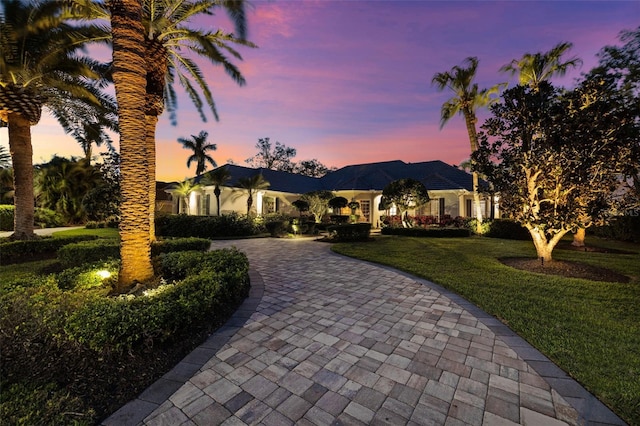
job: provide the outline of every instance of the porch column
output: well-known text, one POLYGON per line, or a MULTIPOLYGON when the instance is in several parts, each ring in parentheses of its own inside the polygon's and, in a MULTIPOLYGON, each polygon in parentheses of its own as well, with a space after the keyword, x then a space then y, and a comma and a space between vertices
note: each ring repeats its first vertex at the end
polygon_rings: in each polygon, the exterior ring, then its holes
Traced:
POLYGON ((463 191, 458 194, 458 215, 462 217, 466 217, 466 205, 463 191))

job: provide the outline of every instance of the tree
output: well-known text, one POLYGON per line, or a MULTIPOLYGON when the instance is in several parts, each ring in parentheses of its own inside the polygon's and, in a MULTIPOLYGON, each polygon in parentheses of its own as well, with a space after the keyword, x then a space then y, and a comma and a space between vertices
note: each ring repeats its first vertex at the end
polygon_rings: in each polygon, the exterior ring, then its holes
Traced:
POLYGON ((186 181, 180 182, 173 192, 176 195, 183 201, 187 216, 190 214, 190 206, 189 197, 192 192, 197 191, 201 189, 201 185, 196 183, 193 179, 187 179, 186 181))
POLYGON ((333 198, 328 201, 328 206, 335 210, 339 210, 347 206, 349 202, 348 201, 345 197, 339 196, 333 198))
POLYGON ((486 121, 480 139, 480 149, 473 155, 477 165, 489 178, 501 196, 501 209, 526 228, 532 237, 538 257, 545 262, 551 261, 553 249, 564 235, 578 228, 604 223, 617 203, 615 192, 621 172, 627 163, 640 161, 634 146, 640 134, 638 122, 637 106, 629 106, 614 87, 613 79, 586 79, 574 91, 562 92, 543 80, 537 88, 518 86, 504 93, 502 103, 491 107, 493 117, 486 121))
POLYGON ((335 170, 335 167, 329 168, 320 162, 316 158, 311 160, 304 160, 299 162, 295 164, 293 172, 299 174, 311 177, 321 177, 325 175, 329 172, 335 170))
MULTIPOLYGON (((143 23, 145 27, 146 92, 145 108, 146 140, 148 158, 150 226, 151 240, 155 238, 155 136, 158 119, 166 105, 172 125, 177 123, 177 98, 173 83, 177 79, 188 95, 198 111, 203 121, 207 121, 203 108, 209 106, 215 119, 219 119, 215 103, 210 89, 194 57, 202 58, 214 65, 222 65, 226 73, 241 87, 246 83, 244 78, 238 69, 225 54, 242 61, 240 53, 231 46, 232 44, 250 47, 257 47, 246 39, 246 20, 244 8, 245 0, 209 0, 193 1, 171 0, 143 0, 145 6, 143 10, 143 23), (214 10, 219 7, 224 8, 234 25, 239 36, 219 30, 214 32, 193 28, 193 19, 214 14, 214 10)), ((210 161, 215 168, 215 162, 209 157, 205 155, 196 159, 198 166, 196 174, 202 173, 205 169, 203 161, 210 161)), ((194 152, 197 156, 203 153, 194 152)))
POLYGON ((115 220, 119 219, 120 211, 120 156, 114 149, 110 149, 107 153, 101 153, 102 161, 95 165, 99 172, 101 177, 99 185, 89 191, 82 201, 83 207, 87 214, 87 218, 94 221, 115 220))
POLYGON ((309 206, 310 208, 309 202, 302 198, 292 202, 292 205, 299 211, 299 215, 301 218, 302 212, 310 211, 309 210, 309 206))
POLYGON ((55 211, 61 214, 66 223, 83 223, 86 219, 86 212, 83 205, 83 201, 90 191, 99 186, 102 182, 100 172, 91 165, 87 159, 70 159, 54 156, 49 162, 37 167, 39 171, 36 175, 35 184, 38 205, 55 211))
POLYGON ((263 168, 281 171, 293 172, 296 164, 290 160, 296 156, 296 149, 288 147, 276 141, 273 147, 269 137, 259 139, 254 148, 259 149, 257 154, 245 160, 245 162, 254 168, 263 168))
POLYGON ((202 184, 207 185, 214 185, 214 194, 216 198, 217 210, 217 215, 220 216, 220 199, 221 191, 220 186, 223 186, 231 177, 229 170, 225 167, 219 167, 208 173, 205 177, 201 182, 202 184))
POLYGON ((0 169, 6 169, 11 167, 11 158, 10 154, 6 149, 4 146, 0 146, 0 169))
MULTIPOLYGON (((398 211, 398 215, 402 217, 402 212, 405 211, 405 217, 409 208, 416 208, 426 203, 430 200, 427 189, 422 182, 409 178, 392 181, 387 185, 383 189, 381 201, 381 206, 385 208, 395 205, 398 211)), ((403 221, 404 226, 410 225, 406 217, 403 221)))
POLYGON ((113 77, 118 105, 120 134, 121 174, 121 197, 120 244, 121 264, 115 292, 122 293, 135 282, 146 282, 154 276, 151 259, 149 175, 148 170, 148 154, 145 142, 145 94, 146 80, 144 28, 142 24, 142 5, 140 0, 110 0, 108 4, 110 9, 113 47, 113 77))
POLYGON ((572 47, 572 44, 567 42, 561 42, 547 52, 543 53, 539 52, 534 54, 528 53, 524 54, 520 60, 513 59, 509 64, 502 67, 500 71, 513 74, 519 73, 519 85, 528 85, 536 91, 542 81, 548 81, 555 76, 564 76, 569 68, 574 68, 582 65, 582 60, 577 57, 573 57, 563 62, 561 60, 562 56, 572 47))
POLYGON ((211 144, 207 142, 208 133, 206 131, 201 131, 197 136, 192 134, 190 139, 178 138, 178 142, 182 144, 183 148, 190 149, 194 153, 188 157, 187 164, 189 168, 192 161, 196 161, 197 166, 196 169, 196 175, 201 175, 206 169, 206 162, 210 163, 214 168, 218 166, 215 161, 206 151, 214 151, 218 148, 216 144, 211 144))
POLYGON ((316 223, 320 223, 322 220, 322 218, 326 212, 329 205, 329 201, 333 199, 334 195, 331 191, 325 190, 316 190, 303 194, 302 199, 308 202, 309 206, 308 209, 314 216, 316 223))
POLYGON ((16 0, 5 0, 0 15, 0 108, 0 120, 8 125, 9 145, 14 171, 15 204, 14 227, 13 239, 31 239, 36 237, 33 232, 34 218, 33 165, 30 127, 39 123, 43 107, 47 108, 68 133, 82 120, 76 113, 82 107, 91 114, 87 119, 101 114, 106 110, 113 110, 113 100, 101 90, 107 69, 105 65, 77 53, 87 42, 108 41, 108 29, 84 18, 69 2, 50 0, 27 2, 16 0))
MULTIPOLYGON (((497 93, 503 85, 497 85, 490 88, 480 90, 477 83, 473 82, 477 73, 478 59, 474 57, 467 57, 464 62, 464 66, 455 66, 449 71, 435 74, 432 80, 439 90, 448 89, 455 94, 441 106, 441 128, 455 115, 459 113, 464 117, 470 143, 471 153, 475 152, 478 147, 478 143, 476 127, 477 120, 476 113, 477 109, 489 105, 492 101, 491 95, 497 93)), ((474 204, 477 222, 477 232, 481 234, 482 213, 478 188, 478 174, 474 171, 472 175, 474 204)))
POLYGON ((247 190, 248 194, 247 203, 247 216, 251 215, 250 214, 253 203, 253 196, 257 191, 261 190, 266 189, 270 186, 269 182, 265 180, 262 174, 257 174, 252 176, 238 179, 238 186, 243 189, 247 190))

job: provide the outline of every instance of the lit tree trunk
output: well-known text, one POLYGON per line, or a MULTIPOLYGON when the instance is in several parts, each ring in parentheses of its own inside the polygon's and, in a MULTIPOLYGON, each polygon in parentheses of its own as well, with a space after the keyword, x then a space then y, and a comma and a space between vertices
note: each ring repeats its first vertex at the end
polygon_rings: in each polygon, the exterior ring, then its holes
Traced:
POLYGON ((251 215, 250 214, 250 211, 253 204, 252 190, 249 190, 249 193, 247 201, 247 216, 251 215))
POLYGON ((542 230, 535 228, 531 225, 524 225, 530 231, 537 254, 537 258, 544 262, 548 262, 552 261, 552 253, 556 245, 569 230, 564 230, 554 234, 551 239, 547 239, 545 232, 542 230))
POLYGON ((145 90, 146 84, 144 30, 142 23, 142 5, 140 0, 111 0, 109 4, 111 11, 111 22, 113 38, 113 77, 115 85, 119 117, 122 187, 120 234, 121 244, 121 264, 116 292, 122 293, 134 282, 144 282, 153 276, 150 251, 148 161, 145 140, 145 90))
POLYGON ((34 233, 34 195, 32 151, 30 128, 30 121, 21 114, 10 112, 8 115, 8 127, 10 151, 14 172, 14 198, 15 202, 14 219, 14 232, 10 238, 20 240, 34 239, 38 237, 34 233))
POLYGON ((573 237, 573 239, 572 246, 579 247, 584 247, 585 245, 585 239, 586 229, 584 228, 578 228, 576 232, 573 237))
POLYGON ((147 152, 149 187, 149 219, 150 241, 156 241, 155 230, 155 212, 156 190, 156 153, 155 138, 156 126, 158 121, 158 117, 154 115, 145 115, 145 119, 146 131, 145 140, 147 152))

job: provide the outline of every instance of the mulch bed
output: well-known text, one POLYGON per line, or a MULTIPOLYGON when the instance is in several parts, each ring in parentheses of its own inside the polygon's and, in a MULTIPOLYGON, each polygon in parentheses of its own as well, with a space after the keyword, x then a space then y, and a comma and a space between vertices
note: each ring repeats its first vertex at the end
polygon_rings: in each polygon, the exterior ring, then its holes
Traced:
POLYGON ((564 261, 554 260, 543 264, 539 259, 523 258, 504 258, 498 259, 504 264, 522 270, 538 273, 563 276, 573 278, 581 278, 596 281, 627 283, 631 280, 629 277, 608 269, 571 261, 564 261))

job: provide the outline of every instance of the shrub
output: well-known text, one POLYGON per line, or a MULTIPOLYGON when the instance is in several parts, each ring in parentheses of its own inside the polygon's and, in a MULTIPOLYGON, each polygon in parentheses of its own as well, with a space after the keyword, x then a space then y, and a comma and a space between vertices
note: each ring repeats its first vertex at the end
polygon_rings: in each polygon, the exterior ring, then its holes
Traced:
MULTIPOLYGON (((58 251, 58 258, 62 265, 68 268, 110 259, 120 259, 120 245, 118 240, 95 240, 66 245, 58 251)), ((156 256, 162 253, 178 251, 196 250, 203 251, 208 250, 210 246, 210 240, 198 238, 181 238, 156 241, 151 246, 151 255, 156 256)))
POLYGON ((287 232, 290 222, 287 220, 273 220, 265 223, 265 227, 267 231, 273 237, 278 237, 283 236, 287 232))
POLYGON ((370 235, 371 225, 370 223, 361 223, 357 224, 352 224, 334 225, 327 228, 331 236, 332 240, 341 242, 348 241, 367 241, 370 235))
POLYGON ((223 249, 207 252, 199 252, 189 251, 168 253, 162 254, 159 258, 160 272, 166 280, 179 280, 184 278, 188 275, 201 273, 204 268, 212 268, 216 271, 223 271, 227 268, 232 269, 241 269, 247 266, 245 257, 234 255, 238 251, 234 249, 223 249))
POLYGON ((34 215, 34 226, 40 228, 47 228, 63 226, 65 223, 63 216, 61 214, 49 209, 45 208, 35 208, 34 215))
POLYGON ((636 215, 619 216, 612 219, 608 225, 589 228, 590 233, 596 236, 621 241, 640 242, 640 217, 636 211, 636 215))
POLYGON ((466 237, 470 237, 470 230, 463 228, 410 228, 386 227, 381 229, 381 234, 386 235, 396 235, 416 237, 446 238, 466 237))
POLYGON ((221 318, 229 314, 248 293, 248 262, 245 255, 233 248, 221 251, 208 253, 190 252, 181 253, 181 262, 187 270, 194 271, 194 264, 198 264, 199 273, 191 274, 183 280, 170 284, 162 285, 142 296, 122 296, 115 298, 100 298, 92 301, 79 309, 69 317, 65 329, 70 339, 87 345, 94 350, 104 350, 125 351, 142 344, 157 344, 168 340, 175 334, 205 317, 221 318), (189 255, 195 258, 189 260, 189 255))
POLYGON ((63 246, 83 241, 93 240, 98 237, 87 235, 85 236, 55 237, 45 237, 35 240, 13 241, 0 243, 0 264, 8 264, 26 262, 48 257, 54 257, 55 252, 63 246))
POLYGON ((59 249, 57 256, 61 264, 66 268, 74 267, 109 259, 120 259, 120 245, 119 241, 110 239, 106 240, 101 240, 85 241, 73 244, 69 244, 59 249))
POLYGON ((331 215, 330 218, 331 223, 336 224, 344 224, 348 223, 350 219, 350 215, 331 215))
POLYGON ((0 205, 0 231, 12 231, 14 226, 14 209, 15 209, 13 205, 0 205))
POLYGON ((481 229, 480 233, 478 233, 476 228, 477 220, 476 218, 466 218, 465 221, 464 227, 466 227, 472 234, 479 235, 485 235, 489 230, 491 220, 483 220, 481 224, 481 229))
POLYGON ((228 215, 216 216, 205 216, 173 215, 163 216, 156 218, 156 234, 169 237, 192 237, 211 238, 247 236, 258 234, 260 230, 250 218, 233 213, 228 215))
MULTIPOLYGON (((34 226, 38 228, 46 228, 62 226, 64 225, 64 221, 61 215, 50 209, 36 207, 34 211, 34 226)), ((0 205, 0 231, 12 231, 14 224, 14 211, 15 209, 13 205, 0 205)))
POLYGON ((515 240, 530 240, 531 236, 528 230, 518 223, 510 219, 496 219, 492 221, 487 221, 488 225, 488 230, 484 235, 491 238, 497 238, 515 240))
POLYGON ((58 287, 62 290, 82 289, 85 290, 98 287, 111 288, 119 268, 119 261, 115 260, 111 260, 74 267, 66 269, 56 275, 56 280, 58 287), (108 272, 110 275, 105 277, 98 273, 104 271, 108 272))

